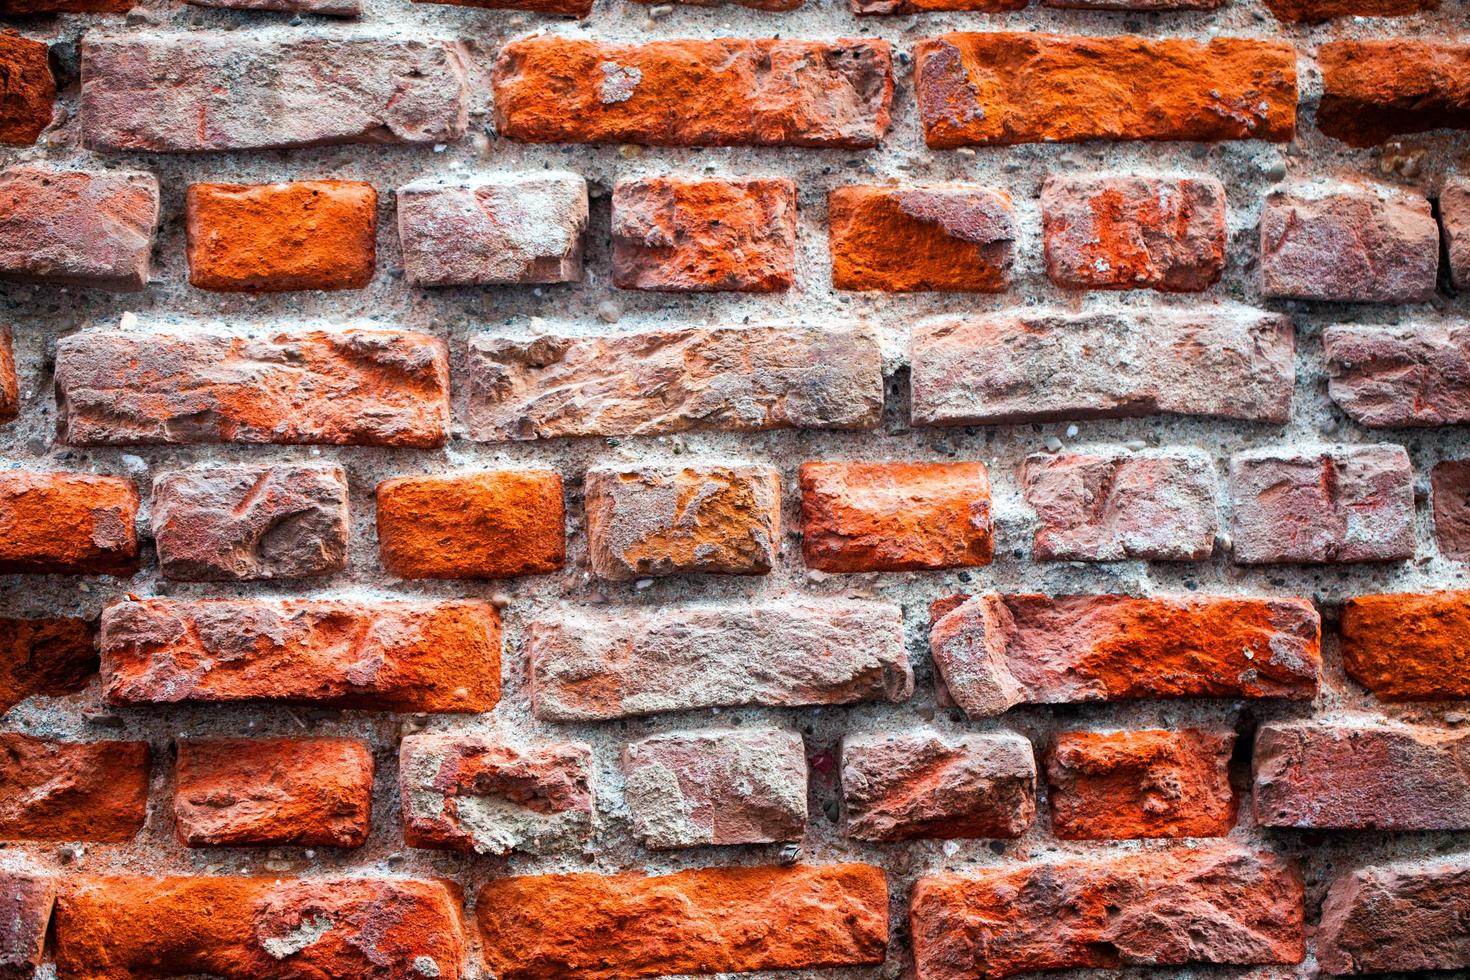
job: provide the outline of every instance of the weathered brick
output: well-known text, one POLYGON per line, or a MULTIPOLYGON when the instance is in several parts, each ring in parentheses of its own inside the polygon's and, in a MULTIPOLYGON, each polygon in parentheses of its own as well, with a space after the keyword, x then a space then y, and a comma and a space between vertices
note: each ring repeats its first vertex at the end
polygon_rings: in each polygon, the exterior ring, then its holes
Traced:
POLYGON ((362 0, 185 0, 195 6, 226 9, 305 13, 324 16, 359 17, 362 12, 362 0))
POLYGON ((689 329, 582 337, 549 335, 523 341, 480 334, 470 340, 468 364, 468 424, 472 437, 483 441, 524 440, 570 436, 647 435, 695 430, 752 431, 778 428, 872 429, 880 422, 884 395, 881 357, 874 334, 866 328, 757 327, 720 329, 689 329))
POLYGON ((1347 324, 1328 327, 1321 333, 1330 398, 1359 424, 1372 428, 1434 426, 1470 423, 1470 329, 1456 324, 1431 322, 1393 326, 1347 324))
POLYGON ((1444 970, 1470 968, 1470 933, 1464 925, 1470 917, 1470 862, 1461 856, 1446 859, 1372 866, 1339 877, 1331 884, 1324 902, 1317 937, 1317 956, 1323 970, 1333 975, 1444 970))
POLYGON ((48 877, 12 871, 0 872, 0 909, 6 910, 0 917, 0 976, 9 980, 22 980, 33 977, 43 961, 46 938, 57 890, 54 880, 48 877))
POLYGON ((0 426, 15 419, 19 413, 19 388, 11 333, 8 328, 0 326, 0 426))
POLYGON ((847 735, 841 745, 841 785, 846 837, 861 841, 891 841, 924 838, 1013 838, 1022 835, 1035 816, 1036 764, 1029 741, 1013 733, 947 735, 929 731, 847 735))
POLYGON ((33 695, 56 696, 81 690, 99 667, 92 623, 76 618, 41 618, 31 619, 0 617, 0 714, 33 695))
POLYGON ((1458 560, 1470 560, 1470 459, 1444 460, 1435 465, 1431 471, 1432 503, 1435 535, 1441 555, 1458 560))
MULTIPOLYGON (((778 12, 793 10, 802 6, 805 0, 728 0, 742 7, 750 9, 778 12)), ((727 0, 674 0, 674 4, 696 7, 718 7, 723 5, 727 0)), ((634 0, 636 2, 653 6, 657 0, 634 0)))
POLYGON ((162 573, 170 579, 194 581, 237 581, 318 576, 342 571, 346 566, 348 539, 348 492, 345 472, 338 466, 278 464, 263 466, 221 466, 164 473, 153 482, 152 525, 162 573))
POLYGON ((589 213, 587 184, 582 176, 565 172, 532 172, 484 175, 448 184, 433 180, 418 181, 397 189, 397 219, 405 274, 410 282, 422 286, 529 284, 582 281, 584 240, 589 213))
POLYGON ((800 470, 803 557, 807 566, 833 572, 898 571, 982 566, 991 563, 993 548, 990 483, 983 463, 863 463, 815 462, 803 464, 800 470))
POLYGON ((33 144, 43 130, 51 124, 57 91, 48 60, 48 46, 43 42, 24 37, 12 30, 0 30, 0 144, 24 145, 33 144))
POLYGON ((1179 849, 1100 859, 1068 859, 921 878, 914 887, 910 913, 918 980, 957 980, 975 977, 996 978, 1053 969, 1221 963, 1225 964, 1296 963, 1304 958, 1303 889, 1298 872, 1279 858, 1230 845, 1191 849, 1179 849))
POLYGON ((1443 591, 1439 592, 1362 595, 1345 600, 1341 613, 1342 659, 1347 673, 1383 701, 1426 701, 1470 698, 1470 660, 1463 655, 1470 643, 1470 591, 1443 591))
POLYGON ((913 53, 915 97, 927 144, 933 148, 1095 140, 1208 140, 1259 139, 1285 143, 1293 138, 1297 97, 1294 48, 1286 42, 1220 37, 1207 42, 1176 39, 1156 40, 1133 36, 1081 37, 1035 33, 950 33, 918 42, 913 53))
POLYGON ((139 549, 135 521, 140 499, 133 481, 117 477, 70 473, 13 470, 0 473, 0 573, 50 573, 130 576, 139 568, 139 549))
POLYGON ((949 184, 945 185, 849 186, 831 190, 828 202, 833 285, 838 289, 898 292, 939 290, 949 291, 1004 292, 1008 288, 1016 233, 1010 195, 977 185, 949 184))
POLYGON ((1050 704, 1160 698, 1310 698, 1315 694, 1320 666, 1320 618, 1310 603, 1299 599, 1191 597, 1134 598, 1120 595, 986 595, 945 599, 935 604, 930 637, 931 653, 950 697, 972 718, 997 715, 1018 704, 1050 704))
POLYGON ((125 13, 137 4, 137 0, 3 0, 0 4, 0 13, 17 16, 46 15, 56 13, 125 13))
POLYGON ((587 840, 593 829, 592 750, 584 742, 525 745, 493 737, 447 732, 411 734, 401 742, 399 776, 405 842, 412 847, 455 850, 480 854, 506 855, 511 852, 548 853, 575 848, 587 840))
POLYGON ((1124 289, 1147 288, 1171 292, 1199 292, 1217 283, 1224 269, 1226 245, 1226 195, 1222 183, 1210 177, 1157 178, 1135 177, 1050 177, 1042 187, 1041 200, 1048 277, 1057 285, 1075 289, 1124 289))
POLYGON ((500 618, 492 605, 473 601, 425 602, 265 600, 180 601, 152 599, 113 603, 104 610, 101 623, 102 672, 107 699, 113 704, 206 703, 269 701, 419 712, 479 712, 492 710, 500 695, 500 618))
POLYGON ((243 31, 160 33, 150 32, 104 38, 88 36, 82 41, 81 131, 86 146, 97 150, 186 152, 289 148, 349 143, 410 144, 451 142, 465 134, 468 115, 467 51, 457 42, 386 35, 349 37, 284 35, 243 31))
POLYGON ((1142 730, 1109 732, 1071 731, 1059 733, 1048 750, 1045 761, 1051 802, 1053 832, 1058 838, 1071 840, 1179 837, 1221 837, 1229 834, 1235 823, 1237 800, 1229 778, 1229 766, 1235 740, 1234 731, 1178 730, 1142 730))
POLYGON ((365 288, 374 276, 376 255, 377 193, 371 184, 353 181, 321 180, 256 185, 192 184, 186 195, 186 225, 191 285, 207 290, 257 292, 356 289, 365 288))
POLYGON ((70 980, 126 980, 206 974, 232 980, 269 977, 273 980, 316 980, 329 977, 411 980, 460 977, 467 958, 458 890, 445 882, 386 878, 180 877, 119 876, 80 879, 59 897, 55 917, 57 974, 70 980))
POLYGON ((886 41, 851 39, 828 42, 729 38, 622 44, 548 36, 515 40, 501 49, 493 74, 496 131, 504 137, 531 142, 619 143, 677 146, 786 146, 864 148, 875 146, 887 130, 893 85, 891 49, 886 41))
POLYGON ((587 471, 584 484, 589 562, 594 574, 606 579, 627 581, 652 576, 700 573, 762 575, 770 572, 778 557, 780 545, 780 481, 778 472, 769 466, 640 467, 635 469, 598 468, 587 471))
POLYGON ((1413 303, 1428 301, 1434 294, 1439 251, 1438 232, 1428 199, 1392 189, 1349 186, 1324 189, 1300 187, 1270 194, 1265 201, 1260 224, 1262 294, 1266 297, 1347 302, 1413 303))
POLYGON ((913 327, 911 364, 912 420, 915 425, 965 425, 1147 416, 1160 413, 1210 416, 1280 424, 1288 421, 1294 377, 1294 333, 1288 317, 1251 310, 1210 308, 1198 310, 1155 310, 1147 314, 1032 312, 927 319, 913 327))
POLYGON ((1413 470, 1406 451, 1399 445, 1330 446, 1316 451, 1294 447, 1251 450, 1234 454, 1230 459, 1229 481, 1232 510, 1233 558, 1238 563, 1340 563, 1412 559, 1415 550, 1413 470))
POLYGON ((144 741, 61 742, 15 733, 0 733, 0 838, 11 840, 126 842, 133 838, 145 821, 149 776, 149 745, 144 741))
POLYGON ((1316 117, 1319 130, 1354 147, 1373 146, 1393 136, 1442 129, 1470 129, 1470 110, 1466 109, 1464 94, 1470 82, 1470 44, 1407 38, 1327 41, 1318 48, 1317 59, 1322 75, 1323 90, 1316 117))
POLYGON ((609 980, 663 975, 875 965, 883 961, 888 937, 888 902, 885 874, 878 868, 860 863, 821 866, 708 868, 683 871, 664 876, 576 874, 499 878, 480 890, 475 909, 485 940, 485 957, 500 980, 609 980))
POLYGON ((1255 820, 1259 826, 1407 831, 1470 829, 1470 734, 1429 726, 1394 723, 1339 723, 1323 721, 1294 721, 1265 724, 1257 732, 1253 756, 1255 820))
POLYGON ((476 8, 521 10, 545 14, 565 15, 583 18, 589 15, 593 6, 593 0, 413 0, 422 3, 438 3, 476 8))
POLYGON ((358 847, 367 840, 372 802, 373 760, 367 744, 347 738, 285 738, 263 739, 222 738, 178 740, 173 812, 177 837, 189 847, 259 845, 358 847))
POLYGON ((56 286, 76 286, 131 293, 146 288, 151 250, 159 215, 159 188, 153 174, 130 171, 63 171, 40 166, 15 166, 0 172, 0 279, 56 286))
POLYGON ((1034 560, 1119 561, 1130 559, 1197 561, 1210 557, 1218 527, 1216 474, 1211 459, 1204 453, 1185 449, 1139 452, 1036 454, 1026 458, 1018 470, 1026 503, 1035 511, 1039 524, 1033 537, 1032 556, 1034 560))
POLYGON ((904 16, 941 11, 961 11, 997 13, 1025 8, 1028 0, 848 0, 852 13, 860 15, 900 15, 904 16))
POLYGON ((1447 180, 1442 185, 1438 199, 1438 214, 1443 248, 1452 285, 1458 290, 1470 290, 1470 179, 1456 178, 1447 180))
POLYGON ((55 371, 63 441, 72 445, 127 445, 207 443, 367 445, 428 448, 444 443, 449 419, 447 347, 442 340, 420 333, 366 329, 316 330, 271 334, 235 334, 212 329, 157 328, 83 331, 58 341, 55 371))
POLYGON ((1333 18, 1344 17, 1383 17, 1406 16, 1439 8, 1439 0, 1265 0, 1266 5, 1277 19, 1289 22, 1319 23, 1333 18))
POLYGON ((565 517, 561 477, 551 470, 512 470, 398 477, 381 482, 377 489, 377 532, 382 563, 390 573, 405 578, 494 578, 546 573, 562 567, 565 560, 565 517))
POLYGON ((1044 5, 1052 8, 1088 10, 1165 12, 1207 10, 1212 10, 1223 6, 1225 0, 1043 0, 1044 5))
POLYGON ((896 606, 884 602, 833 600, 778 600, 754 604, 678 606, 649 610, 635 607, 599 612, 570 608, 531 623, 529 646, 532 706, 537 718, 556 721, 598 720, 702 708, 747 705, 792 706, 852 703, 871 700, 904 701, 913 691, 913 675, 903 643, 901 613, 896 606))

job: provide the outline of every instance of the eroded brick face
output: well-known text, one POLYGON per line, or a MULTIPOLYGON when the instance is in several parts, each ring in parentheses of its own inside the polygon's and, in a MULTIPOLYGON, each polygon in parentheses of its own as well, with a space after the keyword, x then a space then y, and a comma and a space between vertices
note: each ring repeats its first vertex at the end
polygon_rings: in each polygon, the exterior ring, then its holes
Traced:
POLYGON ((128 576, 138 568, 139 548, 135 523, 140 497, 131 479, 74 473, 12 471, 0 473, 0 573, 99 575, 128 576))
POLYGON ((0 31, 0 76, 4 81, 0 88, 0 105, 5 110, 0 117, 0 144, 27 145, 35 142, 40 133, 51 124, 57 88, 48 63, 47 44, 26 38, 11 30, 0 31))
POLYGON ((1432 701, 1470 697, 1470 667, 1461 653, 1470 630, 1470 591, 1444 591, 1428 593, 1398 593, 1355 596, 1344 603, 1341 624, 1343 662, 1349 676, 1384 701, 1432 701))
POLYGON ((828 204, 833 284, 837 289, 890 292, 943 291, 1004 292, 1008 286, 1016 235, 1011 198, 1005 193, 980 186, 956 184, 900 187, 841 186, 830 194, 828 204))
POLYGON ((0 736, 0 835, 9 840, 129 842, 142 827, 146 814, 149 780, 149 747, 146 742, 126 741, 77 742, 52 740, 8 732, 0 736))
POLYGON ((1343 875, 1332 882, 1324 902, 1318 952, 1324 969, 1335 975, 1397 971, 1448 970, 1470 967, 1470 941, 1462 927, 1470 881, 1470 868, 1462 857, 1418 863, 1405 861, 1367 867, 1343 875))
POLYGON ((1393 136, 1443 128, 1463 129, 1470 125, 1470 119, 1458 98, 1470 76, 1470 48, 1463 44, 1405 38, 1393 39, 1335 40, 1323 44, 1317 56, 1323 77, 1323 94, 1317 113, 1317 126, 1322 132, 1355 147, 1373 146, 1393 136))
POLYGON ((149 277, 151 250, 160 211, 157 179, 150 173, 124 171, 66 170, 37 166, 16 166, 0 172, 0 280, 92 288, 120 292, 143 291, 149 277))

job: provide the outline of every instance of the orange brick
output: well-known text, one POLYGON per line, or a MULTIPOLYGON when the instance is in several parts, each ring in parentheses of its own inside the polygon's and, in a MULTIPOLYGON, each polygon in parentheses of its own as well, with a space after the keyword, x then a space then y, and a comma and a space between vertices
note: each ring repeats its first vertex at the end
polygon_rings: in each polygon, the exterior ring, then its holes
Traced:
POLYGON ((59 742, 15 733, 0 734, 0 839, 16 840, 122 842, 132 840, 145 821, 149 778, 149 745, 138 741, 59 742))
POLYGON ((0 144, 26 145, 34 143, 42 131, 51 124, 56 94, 55 82, 48 61, 48 46, 43 42, 26 38, 11 30, 2 30, 0 34, 0 144))
POLYGON ((1470 659, 1464 654, 1470 643, 1470 591, 1445 591, 1441 592, 1365 595, 1346 600, 1341 615, 1342 657, 1347 674, 1385 701, 1440 700, 1470 698, 1470 659))
POLYGON ((946 185, 890 187, 851 186, 834 189, 829 196, 830 246, 834 286, 839 289, 902 292, 931 290, 990 292, 1005 292, 1012 263, 1015 232, 1010 195, 973 185, 946 185))
POLYGON ((132 575, 138 568, 138 545, 135 520, 140 498, 132 481, 116 477, 66 473, 11 471, 0 473, 0 573, 38 573, 132 575))
POLYGON ((1328 41, 1318 49, 1318 63, 1322 73, 1323 91, 1316 117, 1319 130, 1354 147, 1374 146, 1393 136, 1442 129, 1470 129, 1470 112, 1465 95, 1470 88, 1470 45, 1411 39, 1386 40, 1328 41))
POLYGON ((19 400, 18 381, 13 352, 12 336, 9 330, 0 325, 0 425, 17 418, 19 410, 19 400))
POLYGON ((97 671, 98 660, 92 623, 76 618, 46 618, 30 619, 0 618, 0 715, 16 704, 34 695, 54 696, 80 690, 97 671))
POLYGON ((1439 0, 1265 0, 1266 5, 1275 17, 1282 21, 1316 23, 1339 17, 1383 17, 1406 16, 1440 8, 1439 0))

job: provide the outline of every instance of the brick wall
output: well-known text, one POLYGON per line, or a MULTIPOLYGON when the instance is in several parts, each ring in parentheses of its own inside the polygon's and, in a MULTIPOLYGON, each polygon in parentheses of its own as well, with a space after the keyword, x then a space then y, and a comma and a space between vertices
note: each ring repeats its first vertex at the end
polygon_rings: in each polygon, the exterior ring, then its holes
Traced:
POLYGON ((76 978, 607 978, 799 969, 812 976, 954 980, 1048 970, 1261 980, 1470 967, 1470 585, 1470 348, 1459 289, 1470 283, 1466 4, 1428 0, 753 0, 747 7, 524 0, 520 10, 361 0, 0 0, 0 264, 0 975, 76 978))

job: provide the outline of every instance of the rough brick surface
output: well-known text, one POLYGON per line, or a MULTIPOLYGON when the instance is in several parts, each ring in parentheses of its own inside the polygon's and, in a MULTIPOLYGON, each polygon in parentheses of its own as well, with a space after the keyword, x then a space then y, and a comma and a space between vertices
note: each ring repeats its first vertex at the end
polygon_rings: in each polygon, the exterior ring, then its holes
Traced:
POLYGON ((888 899, 884 872, 870 865, 843 864, 820 866, 719 868, 697 869, 664 876, 577 874, 500 878, 480 890, 475 910, 486 941, 486 958, 501 980, 538 980, 635 978, 660 975, 868 965, 882 962, 888 938, 888 899))
POLYGON ((150 253, 159 216, 159 188, 152 174, 128 171, 84 171, 35 166, 16 166, 0 172, 0 279, 58 286, 81 286, 121 292, 142 291, 149 278, 150 253))
POLYGON ((1138 730, 1111 732, 1076 731, 1060 732, 1047 751, 1045 762, 1054 833, 1060 838, 1078 840, 1177 837, 1222 837, 1230 834, 1236 819, 1237 799, 1230 782, 1229 769, 1235 738, 1234 732, 1184 729, 1176 731, 1138 730))
POLYGON ((80 690, 97 671, 98 661, 92 625, 80 618, 20 618, 0 617, 0 715, 32 695, 57 696, 80 690))
POLYGON ((1339 17, 1383 17, 1410 16, 1424 11, 1437 9, 1440 5, 1439 0, 1265 0, 1265 4, 1278 19, 1288 22, 1318 23, 1339 17))
POLYGON ((1470 663, 1463 654, 1470 637, 1470 591, 1446 591, 1425 593, 1401 593, 1354 596, 1344 603, 1341 616, 1342 658, 1347 674, 1384 701, 1444 700, 1470 698, 1470 663))
POLYGON ((0 977, 18 980, 33 977, 43 960, 46 938, 57 890, 54 880, 42 876, 11 872, 0 872, 0 909, 6 910, 0 917, 0 977))
POLYGON ((1438 213, 1442 244, 1452 285, 1459 290, 1470 290, 1470 180, 1461 178, 1446 181, 1438 198, 1438 213))
POLYGON ((57 13, 125 13, 135 5, 136 0, 7 0, 5 12, 19 16, 30 16, 57 13))
POLYGON ((1470 560, 1470 460, 1458 459, 1439 462, 1431 470, 1432 505, 1435 536, 1441 555, 1458 560, 1470 560))
POLYGON ((43 130, 51 125, 56 95, 56 86, 48 61, 48 48, 45 43, 24 37, 11 30, 0 31, 0 144, 25 145, 34 143, 43 130))
POLYGON ((0 426, 13 420, 19 415, 19 386, 13 351, 13 340, 10 330, 0 326, 0 426))
POLYGON ((1345 324, 1328 327, 1321 335, 1330 397, 1355 421, 1370 428, 1449 425, 1470 422, 1470 329, 1450 323, 1433 322, 1395 326, 1345 324))
POLYGON ((908 15, 942 11, 1004 12, 1023 8, 1029 0, 848 0, 852 12, 859 15, 908 15))
POLYGON ((1470 935, 1463 926, 1470 911, 1470 863, 1461 857, 1434 861, 1406 862, 1368 867, 1341 876, 1332 883, 1323 906, 1318 941, 1318 957, 1324 971, 1336 975, 1470 968, 1470 935))
POLYGON ((975 185, 951 184, 889 187, 851 186, 834 189, 827 200, 833 285, 838 289, 894 292, 937 291, 1004 292, 1008 287, 1017 232, 1009 194, 975 185))
POLYGON ((120 741, 68 742, 49 740, 21 734, 0 733, 0 836, 7 840, 127 842, 142 828, 146 814, 149 779, 149 748, 146 742, 120 741))
POLYGON ((1357 148, 1385 142, 1389 137, 1446 128, 1470 129, 1470 113, 1464 105, 1464 94, 1470 81, 1470 46, 1433 40, 1386 38, 1378 39, 1328 41, 1320 46, 1316 57, 1322 74, 1323 91, 1316 118, 1320 131, 1357 148))
POLYGON ((362 0, 187 0, 191 5, 226 9, 271 11, 276 12, 307 13, 325 16, 358 17, 362 12, 362 0))
POLYGON ((593 0, 413 0, 422 3, 442 3, 458 6, 493 9, 506 9, 530 11, 539 13, 556 14, 579 17, 587 17, 593 6, 593 0))
POLYGON ((139 493, 131 480, 118 477, 56 472, 0 471, 0 573, 45 573, 128 576, 139 567, 139 547, 135 523, 139 504, 139 493))
POLYGON ((646 847, 659 849, 801 840, 807 823, 807 762, 802 737, 794 732, 773 728, 755 728, 678 732, 652 736, 627 745, 622 758, 626 797, 635 832, 646 847))
POLYGON ((438 732, 414 734, 402 740, 399 770, 405 842, 412 847, 455 850, 483 854, 505 855, 511 852, 549 853, 574 849, 588 838, 593 828, 592 749, 584 743, 523 745, 495 738, 438 732))

